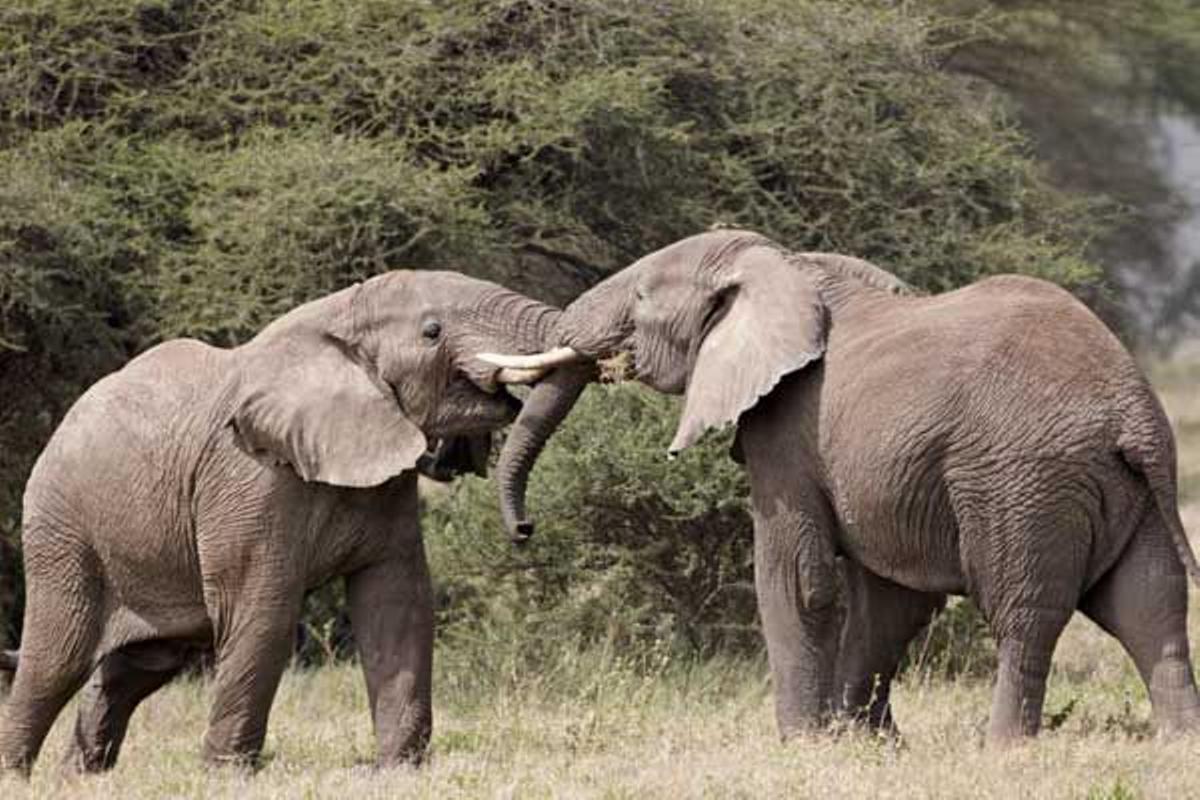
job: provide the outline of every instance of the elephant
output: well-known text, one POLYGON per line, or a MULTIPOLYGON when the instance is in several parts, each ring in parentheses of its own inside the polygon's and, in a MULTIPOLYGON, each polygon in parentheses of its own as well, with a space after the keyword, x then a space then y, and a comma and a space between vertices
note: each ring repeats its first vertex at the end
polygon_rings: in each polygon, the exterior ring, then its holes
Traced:
POLYGON ((0 766, 27 775, 56 716, 75 693, 83 689, 67 762, 80 771, 101 771, 115 765, 130 716, 141 701, 173 678, 198 651, 215 650, 214 697, 201 750, 206 763, 254 765, 262 746, 274 693, 289 659, 304 592, 337 577, 344 577, 350 617, 365 678, 380 767, 421 760, 431 734, 432 591, 417 514, 417 465, 440 471, 479 467, 478 438, 511 422, 521 405, 504 384, 534 382, 539 371, 499 369, 475 357, 482 350, 541 351, 561 311, 498 286, 451 272, 395 270, 292 309, 240 346, 223 350, 186 338, 157 345, 91 387, 74 403, 35 464, 24 493, 22 535, 27 597, 21 646, 9 698, 0 713, 0 766))
POLYGON ((737 425, 732 454, 744 464, 750 482, 756 595, 772 675, 778 728, 783 738, 821 727, 837 712, 883 732, 893 727, 888 690, 906 645, 952 594, 969 596, 980 608, 998 645, 998 667, 987 731, 988 745, 1012 744, 1038 732, 1053 647, 1073 611, 1079 609, 1125 646, 1148 689, 1160 731, 1195 730, 1200 718, 1185 626, 1188 576, 1200 584, 1200 573, 1178 513, 1174 442, 1168 420, 1148 382, 1117 338, 1072 294, 1048 282, 1015 274, 990 277, 955 291, 924 296, 881 268, 847 255, 791 252, 753 231, 714 230, 676 242, 635 262, 585 292, 563 311, 546 353, 486 355, 491 363, 510 368, 553 368, 528 396, 497 463, 505 525, 518 540, 533 532, 523 504, 526 480, 538 453, 604 359, 627 353, 639 381, 685 398, 670 453, 689 447, 708 429, 737 425))

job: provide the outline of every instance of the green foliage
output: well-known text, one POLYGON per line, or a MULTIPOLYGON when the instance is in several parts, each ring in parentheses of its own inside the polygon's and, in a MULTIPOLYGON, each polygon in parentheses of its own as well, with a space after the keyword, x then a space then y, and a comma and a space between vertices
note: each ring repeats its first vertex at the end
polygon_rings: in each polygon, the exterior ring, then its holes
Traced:
MULTIPOLYGON (((22 484, 38 451, 71 401, 94 379, 160 339, 192 334, 222 345, 243 341, 282 310, 359 278, 393 267, 457 269, 560 302, 644 253, 718 222, 755 228, 794 248, 841 251, 867 257, 925 288, 945 288, 999 271, 1027 272, 1079 287, 1096 278, 1083 257, 1096 209, 1052 190, 1001 105, 941 68, 944 53, 977 35, 973 27, 912 4, 726 0, 610 1, 472 0, 468 2, 220 0, 37 0, 0 11, 0 533, 15 542, 22 484)), ((521 555, 492 535, 493 562, 471 562, 462 537, 462 563, 509 567, 499 591, 512 612, 573 621, 582 640, 663 641, 671 648, 742 647, 748 618, 740 480, 723 458, 690 456, 671 468, 634 439, 608 457, 580 436, 570 457, 561 450, 539 540, 521 555)), ((455 491, 462 522, 431 515, 435 531, 492 518, 490 490, 471 481, 455 491)), ((496 604, 484 579, 468 580, 441 561, 460 622, 480 603, 496 604)), ((627 424, 646 425, 654 402, 616 389, 627 424)), ((594 430, 624 438, 615 420, 594 430)), ((0 583, 18 579, 0 563, 0 583)))
POLYGON ((677 416, 676 402, 636 385, 590 387, 564 425, 551 441, 530 479, 530 509, 540 528, 526 546, 515 548, 503 532, 490 483, 474 479, 461 480, 445 496, 432 498, 425 520, 426 540, 439 597, 442 636, 467 644, 483 642, 482 653, 496 649, 491 640, 516 638, 529 662, 542 664, 563 646, 603 645, 619 652, 640 652, 651 658, 753 650, 760 646, 755 620, 750 520, 744 503, 747 489, 741 469, 727 457, 728 437, 695 447, 672 463, 665 456, 677 416))
POLYGON ((486 235, 486 215, 471 201, 470 173, 457 169, 428 169, 415 164, 397 141, 283 133, 266 129, 251 136, 234 150, 210 155, 198 166, 197 192, 182 223, 191 233, 188 241, 171 252, 146 277, 155 298, 155 332, 164 337, 191 335, 231 345, 300 303, 403 263, 467 263, 486 235))
POLYGON ((1193 211, 1175 172, 1177 165, 1164 155, 1163 145, 1172 139, 1171 127, 1200 114, 1200 6, 1190 0, 1048 0, 946 0, 938 9, 976 30, 978 34, 948 48, 945 67, 1000 93, 1010 104, 1056 184, 1074 192, 1107 196, 1112 202, 1111 220, 1090 251, 1127 295, 1118 301, 1125 315, 1135 315, 1141 342, 1169 349, 1200 315, 1200 287, 1190 255, 1172 240, 1193 211))
POLYGON ((1087 800, 1137 800, 1139 794, 1125 777, 1119 777, 1106 785, 1097 785, 1090 788, 1087 794, 1087 800))
POLYGON ((967 678, 993 678, 998 663, 995 645, 986 622, 973 602, 964 598, 952 600, 945 609, 936 616, 921 635, 915 638, 900 666, 900 674, 916 675, 920 680, 967 678))

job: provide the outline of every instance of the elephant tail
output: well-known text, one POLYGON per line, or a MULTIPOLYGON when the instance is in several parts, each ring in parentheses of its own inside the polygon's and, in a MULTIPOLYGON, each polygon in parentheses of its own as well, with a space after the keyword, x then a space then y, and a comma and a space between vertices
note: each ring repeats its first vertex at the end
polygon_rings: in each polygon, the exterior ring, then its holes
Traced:
POLYGON ((1161 516, 1169 531, 1179 556, 1194 584, 1200 588, 1200 565, 1191 546, 1178 509, 1177 496, 1173 483, 1169 484, 1162 480, 1156 481, 1147 474, 1161 516))
POLYGON ((1144 397, 1145 413, 1129 415, 1118 440, 1118 445, 1125 461, 1144 477, 1153 497, 1163 523, 1167 528, 1179 557, 1192 581, 1200 588, 1200 565, 1191 546, 1179 512, 1177 486, 1176 452, 1169 422, 1156 397, 1146 386, 1144 397))
POLYGON ((18 651, 9 651, 5 650, 0 652, 0 672, 16 672, 18 664, 18 651))

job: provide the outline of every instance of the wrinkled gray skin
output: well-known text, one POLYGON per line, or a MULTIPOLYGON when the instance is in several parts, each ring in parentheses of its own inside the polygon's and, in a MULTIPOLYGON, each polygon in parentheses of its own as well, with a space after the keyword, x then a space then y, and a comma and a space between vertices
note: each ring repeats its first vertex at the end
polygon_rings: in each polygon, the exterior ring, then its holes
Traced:
POLYGON ((511 422, 520 404, 496 384, 497 371, 472 356, 482 350, 539 351, 560 312, 491 284, 452 273, 391 272, 297 308, 236 350, 221 350, 190 339, 160 344, 92 387, 72 408, 37 462, 25 492, 23 542, 27 599, 19 666, 0 720, 0 765, 28 772, 53 721, 71 696, 83 689, 68 762, 90 772, 114 765, 130 714, 140 701, 173 678, 197 650, 216 649, 215 691, 202 753, 208 762, 252 762, 261 749, 272 699, 289 656, 305 590, 344 575, 349 609, 364 671, 381 766, 420 759, 431 734, 430 681, 433 627, 430 581, 417 519, 416 466, 430 439, 478 435, 511 422))
MULTIPOLYGON (((1187 574, 1199 575, 1177 512, 1174 445, 1167 418, 1129 354, 1097 318, 1066 292, 1046 282, 1019 276, 995 277, 937 297, 914 296, 893 276, 855 258, 787 252, 751 232, 721 231, 694 236, 651 254, 583 295, 563 313, 553 345, 570 345, 590 360, 631 352, 638 379, 664 392, 686 394, 673 452, 692 444, 707 428, 737 422, 736 454, 745 460, 752 491, 757 596, 774 680, 778 726, 784 736, 819 726, 838 708, 874 726, 890 729, 889 685, 907 643, 951 594, 969 594, 982 611, 998 644, 999 665, 988 739, 999 744, 1037 733, 1053 646, 1073 611, 1079 609, 1122 642, 1147 685, 1159 730, 1194 729, 1200 718, 1185 629, 1187 574), (847 590, 844 629, 836 600, 841 585, 847 590)), ((498 465, 507 520, 524 522, 523 477, 588 374, 577 367, 573 378, 554 375, 532 391, 498 465)))

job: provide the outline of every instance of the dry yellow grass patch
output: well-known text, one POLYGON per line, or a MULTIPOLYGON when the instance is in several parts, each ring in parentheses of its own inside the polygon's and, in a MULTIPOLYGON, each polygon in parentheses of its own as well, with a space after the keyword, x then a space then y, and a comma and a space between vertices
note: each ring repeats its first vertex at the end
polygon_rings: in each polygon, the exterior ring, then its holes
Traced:
POLYGON ((905 748, 898 748, 860 734, 823 736, 782 745, 777 743, 762 663, 714 665, 641 679, 615 665, 598 665, 576 695, 545 696, 534 683, 499 690, 490 703, 480 696, 465 705, 442 693, 431 762, 424 768, 377 773, 366 766, 372 746, 359 672, 349 665, 289 674, 281 688, 268 741, 269 762, 256 776, 204 771, 197 759, 209 689, 197 681, 173 686, 148 702, 134 721, 123 763, 110 775, 81 779, 61 778, 52 759, 65 745, 66 724, 59 726, 31 784, 0 785, 4 797, 231 797, 596 797, 904 797, 1186 797, 1200 795, 1200 779, 1195 774, 1196 740, 1161 743, 1141 734, 1149 707, 1127 674, 1120 653, 1108 642, 1089 643, 1089 631, 1072 631, 1071 653, 1055 674, 1047 710, 1054 712, 1076 703, 1062 724, 1033 743, 1004 754, 982 750, 982 730, 989 702, 987 683, 904 684, 898 689, 897 712, 907 732, 905 748))

